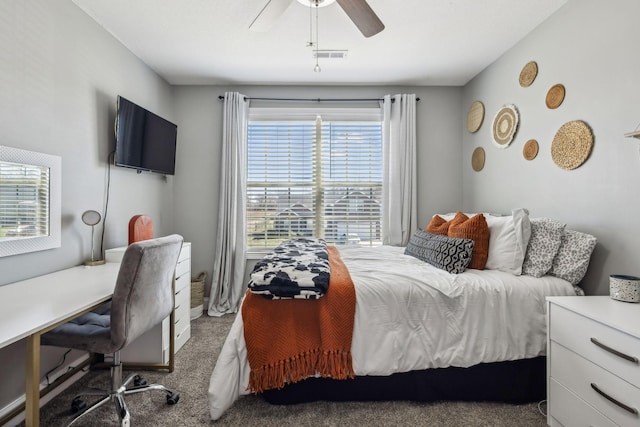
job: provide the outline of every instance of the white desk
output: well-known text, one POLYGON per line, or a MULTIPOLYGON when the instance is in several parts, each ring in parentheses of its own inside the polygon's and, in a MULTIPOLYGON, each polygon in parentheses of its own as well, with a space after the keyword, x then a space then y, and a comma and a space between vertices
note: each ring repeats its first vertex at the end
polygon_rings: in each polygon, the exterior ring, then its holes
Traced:
POLYGON ((69 320, 91 310, 111 298, 119 269, 120 263, 108 263, 103 265, 90 267, 80 266, 40 276, 0 287, 0 347, 6 346, 27 337, 26 378, 26 427, 39 426, 39 393, 40 335, 69 320))

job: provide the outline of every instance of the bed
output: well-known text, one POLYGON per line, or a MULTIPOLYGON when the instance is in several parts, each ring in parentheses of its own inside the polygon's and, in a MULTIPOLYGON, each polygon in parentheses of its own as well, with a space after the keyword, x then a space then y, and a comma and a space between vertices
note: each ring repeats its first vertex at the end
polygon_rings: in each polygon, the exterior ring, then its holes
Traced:
MULTIPOLYGON (((340 380, 313 377, 262 393, 270 403, 294 403, 317 400, 386 400, 397 399, 427 401, 446 399, 507 401, 517 403, 544 399, 546 338, 545 297, 555 295, 581 295, 574 280, 548 275, 535 276, 514 273, 508 269, 467 269, 459 274, 453 274, 415 257, 405 254, 406 248, 389 246, 371 247, 340 247, 339 254, 352 279, 356 297, 351 353, 355 379, 340 380)), ((212 373, 208 392, 211 418, 216 421, 240 397, 250 393, 248 388, 250 371, 241 315, 237 315, 212 373)), ((519 226, 513 214, 506 224, 511 227, 510 238, 520 246, 520 259, 514 262, 522 266, 529 241, 537 234, 528 217, 519 226), (524 226, 527 243, 516 236, 524 226)), ((497 255, 512 262, 513 252, 503 252, 497 255)), ((492 232, 497 238, 499 231, 495 224, 492 232)), ((565 235, 563 226, 559 236, 565 235)), ((494 250, 500 245, 494 241, 494 250)))

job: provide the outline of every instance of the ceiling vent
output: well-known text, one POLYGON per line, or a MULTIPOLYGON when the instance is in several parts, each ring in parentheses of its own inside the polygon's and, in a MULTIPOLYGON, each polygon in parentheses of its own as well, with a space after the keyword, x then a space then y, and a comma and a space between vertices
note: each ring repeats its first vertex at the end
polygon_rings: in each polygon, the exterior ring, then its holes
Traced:
POLYGON ((348 52, 348 50, 313 50, 313 58, 324 59, 346 59, 348 52))

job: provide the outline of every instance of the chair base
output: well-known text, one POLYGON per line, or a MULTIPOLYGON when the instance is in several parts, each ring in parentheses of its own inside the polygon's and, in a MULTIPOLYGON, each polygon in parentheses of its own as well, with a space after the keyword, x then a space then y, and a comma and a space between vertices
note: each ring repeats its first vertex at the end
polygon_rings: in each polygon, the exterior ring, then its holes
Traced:
MULTIPOLYGON (((72 401, 71 408, 72 413, 80 412, 67 426, 73 425, 85 415, 92 412, 106 403, 110 401, 114 403, 116 411, 120 419, 120 423, 121 427, 130 427, 130 414, 124 398, 125 395, 157 390, 162 391, 166 394, 166 403, 171 405, 176 404, 179 400, 180 394, 159 384, 146 384, 146 381, 136 374, 130 374, 120 386, 114 387, 112 391, 97 389, 86 389, 77 394, 72 401), (91 405, 87 407, 86 403, 80 398, 83 396, 99 396, 103 397, 91 405), (132 386, 128 387, 132 382, 132 386)), ((121 371, 121 365, 112 367, 112 370, 121 371)), ((112 371, 112 382, 114 378, 112 371)))

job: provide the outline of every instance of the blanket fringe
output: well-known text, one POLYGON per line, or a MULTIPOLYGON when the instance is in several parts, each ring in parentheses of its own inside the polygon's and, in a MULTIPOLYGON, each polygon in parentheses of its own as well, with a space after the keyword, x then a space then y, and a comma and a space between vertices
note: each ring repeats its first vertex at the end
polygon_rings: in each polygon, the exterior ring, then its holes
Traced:
POLYGON ((303 353, 289 359, 255 369, 251 368, 249 379, 249 390, 253 393, 259 394, 268 389, 282 389, 286 383, 294 383, 313 376, 337 379, 350 379, 355 377, 352 365, 352 359, 350 351, 337 350, 327 351, 318 349, 303 353))

